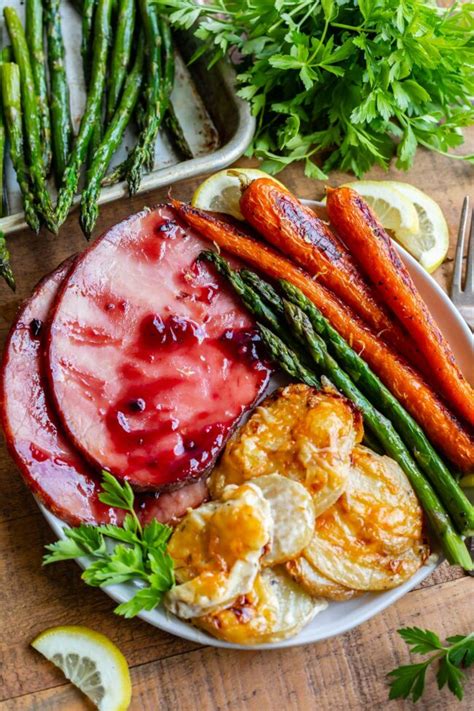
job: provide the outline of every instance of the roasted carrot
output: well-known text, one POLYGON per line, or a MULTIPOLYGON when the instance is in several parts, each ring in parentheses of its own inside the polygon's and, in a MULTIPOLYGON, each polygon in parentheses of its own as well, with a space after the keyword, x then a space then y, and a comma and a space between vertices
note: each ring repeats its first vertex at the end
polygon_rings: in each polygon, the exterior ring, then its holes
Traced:
POLYGON ((419 423, 433 443, 457 466, 464 471, 474 468, 474 441, 416 371, 389 346, 382 341, 345 305, 328 290, 273 249, 250 238, 236 227, 220 220, 213 215, 175 200, 171 201, 181 220, 228 253, 238 257, 259 271, 274 279, 285 279, 295 285, 316 305, 345 340, 361 354, 385 384, 419 423))
POLYGON ((373 289, 365 280, 347 249, 324 221, 318 218, 312 210, 305 206, 288 190, 271 179, 262 178, 254 181, 244 190, 240 202, 241 211, 247 221, 270 243, 333 292, 385 341, 391 345, 417 367, 423 368, 424 361, 406 334, 381 304, 373 289))
POLYGON ((453 410, 470 425, 474 426, 474 392, 459 370, 449 345, 436 324, 393 245, 389 236, 361 196, 351 188, 344 187, 328 191, 327 207, 330 220, 348 246, 367 278, 371 280, 379 296, 410 334, 423 356, 430 371, 430 379, 453 410))

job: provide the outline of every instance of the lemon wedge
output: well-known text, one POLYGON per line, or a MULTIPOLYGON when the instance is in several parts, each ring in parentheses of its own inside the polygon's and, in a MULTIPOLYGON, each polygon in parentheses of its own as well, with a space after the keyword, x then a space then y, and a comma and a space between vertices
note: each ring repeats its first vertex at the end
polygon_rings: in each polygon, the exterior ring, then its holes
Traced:
POLYGON ((201 209, 224 213, 240 220, 245 220, 240 210, 240 199, 243 189, 251 182, 259 178, 270 178, 280 185, 282 184, 261 170, 242 168, 232 168, 217 172, 208 178, 196 189, 191 202, 192 206, 201 209))
POLYGON ((60 626, 48 629, 41 633, 31 642, 31 646, 63 671, 64 675, 85 694, 90 698, 100 711, 126 711, 130 705, 131 695, 131 684, 128 666, 125 658, 118 648, 105 636, 86 627, 80 626, 60 626))
POLYGON ((426 194, 410 184, 396 181, 359 181, 346 184, 362 195, 378 217, 384 227, 392 231, 395 238, 408 252, 414 256, 427 271, 431 273, 444 261, 449 247, 449 233, 445 218, 438 204, 426 194))

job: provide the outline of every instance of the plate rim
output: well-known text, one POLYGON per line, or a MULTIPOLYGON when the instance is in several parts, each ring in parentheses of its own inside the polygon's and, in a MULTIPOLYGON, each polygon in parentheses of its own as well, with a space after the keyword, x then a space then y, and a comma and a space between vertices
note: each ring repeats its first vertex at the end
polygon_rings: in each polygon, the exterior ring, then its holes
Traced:
MULTIPOLYGON (((419 569, 411 578, 401 585, 390 590, 374 593, 367 593, 358 600, 371 596, 367 606, 353 613, 353 619, 346 623, 344 614, 334 625, 334 629, 329 633, 318 634, 317 626, 312 630, 313 621, 297 635, 279 642, 256 645, 242 645, 221 641, 169 613, 161 606, 152 610, 139 613, 138 618, 165 632, 198 644, 219 648, 234 649, 243 651, 274 650, 307 645, 326 640, 348 632, 381 612, 408 593, 439 567, 444 560, 443 556, 435 553, 426 564, 419 569)), ((465 339, 469 342, 473 337, 466 323, 454 306, 446 293, 441 287, 402 246, 394 242, 396 248, 408 268, 416 272, 441 301, 465 339)), ((124 583, 106 587, 100 589, 118 604, 127 601, 138 587, 133 583, 124 583)), ((44 517, 58 538, 65 538, 64 530, 68 526, 52 513, 35 497, 37 503, 44 517)), ((302 198, 301 202, 311 207, 324 207, 322 203, 302 198)), ((87 558, 75 559, 84 570, 88 564, 87 558)), ((330 605, 343 604, 331 601, 330 605)))

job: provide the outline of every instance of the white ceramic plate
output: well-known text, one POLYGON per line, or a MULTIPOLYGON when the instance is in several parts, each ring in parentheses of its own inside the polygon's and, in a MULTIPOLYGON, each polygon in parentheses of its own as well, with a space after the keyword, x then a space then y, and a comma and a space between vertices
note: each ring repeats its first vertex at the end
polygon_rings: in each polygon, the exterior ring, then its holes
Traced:
MULTIPOLYGON (((312 622, 296 636, 278 643, 247 647, 226 643, 216 639, 171 615, 161 608, 141 613, 139 617, 152 625, 172 634, 201 644, 224 648, 257 649, 283 648, 312 643, 343 633, 359 625, 383 610, 406 594, 434 571, 442 560, 423 566, 409 581, 394 589, 380 593, 369 593, 348 602, 331 602, 326 610, 316 616, 312 622)), ((472 378, 473 346, 473 338, 467 326, 446 295, 438 285, 402 247, 397 247, 423 299, 427 302, 434 317, 449 342, 461 368, 467 378, 472 378)), ((126 601, 137 591, 137 586, 127 583, 104 588, 105 592, 118 603, 126 601)), ((65 526, 60 520, 40 505, 43 514, 58 537, 63 539, 65 526)), ((78 561, 83 568, 87 561, 78 561)))

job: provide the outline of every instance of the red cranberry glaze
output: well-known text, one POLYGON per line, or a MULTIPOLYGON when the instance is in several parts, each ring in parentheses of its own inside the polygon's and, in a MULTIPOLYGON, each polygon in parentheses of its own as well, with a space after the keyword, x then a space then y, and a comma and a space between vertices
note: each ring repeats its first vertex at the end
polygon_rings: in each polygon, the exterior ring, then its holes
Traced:
POLYGON ((188 229, 181 228, 171 207, 161 207, 154 211, 142 213, 113 228, 86 252, 69 276, 58 299, 50 330, 48 357, 50 383, 61 420, 75 444, 95 466, 105 468, 143 490, 158 490, 201 477, 212 465, 240 417, 254 403, 268 381, 269 369, 259 354, 259 340, 252 321, 228 287, 208 264, 198 260, 199 254, 210 245, 188 229))
MULTIPOLYGON (((44 373, 43 353, 44 339, 43 323, 47 321, 49 311, 62 281, 71 267, 70 260, 43 280, 20 311, 11 329, 4 353, 1 386, 1 406, 2 422, 9 451, 17 464, 27 485, 48 509, 70 525, 85 523, 120 523, 124 513, 100 502, 100 472, 94 471, 71 445, 64 433, 50 399, 44 373)), ((136 496, 136 508, 142 523, 148 523, 154 518, 162 522, 173 522, 183 515, 189 507, 197 507, 207 496, 207 487, 204 480, 181 487, 179 491, 156 495, 144 494, 136 496)))

